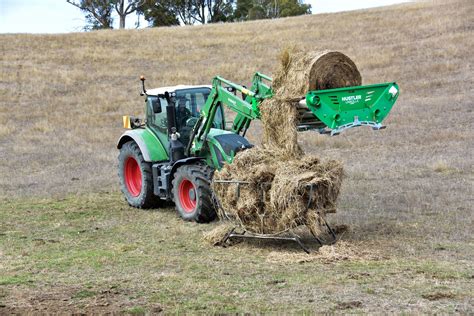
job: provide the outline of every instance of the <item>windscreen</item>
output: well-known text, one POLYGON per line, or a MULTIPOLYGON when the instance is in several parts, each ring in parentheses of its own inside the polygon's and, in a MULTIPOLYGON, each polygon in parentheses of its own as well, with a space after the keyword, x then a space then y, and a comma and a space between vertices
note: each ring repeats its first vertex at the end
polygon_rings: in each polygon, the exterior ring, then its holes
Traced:
MULTIPOLYGON (((203 108, 210 93, 210 88, 194 88, 190 89, 176 90, 176 113, 178 129, 186 125, 186 121, 188 121, 190 117, 198 118, 200 114, 201 109, 203 108)), ((222 108, 219 108, 216 112, 214 120, 214 128, 224 128, 223 121, 223 117, 222 108)))

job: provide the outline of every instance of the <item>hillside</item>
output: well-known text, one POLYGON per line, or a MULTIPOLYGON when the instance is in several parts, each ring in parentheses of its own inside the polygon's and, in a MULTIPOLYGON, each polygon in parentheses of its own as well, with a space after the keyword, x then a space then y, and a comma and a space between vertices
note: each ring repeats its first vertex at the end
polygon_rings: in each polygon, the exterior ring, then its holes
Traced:
MULTIPOLYGON (((139 291, 143 296, 131 301, 149 308, 148 299, 152 297, 170 311, 178 311, 175 293, 202 298, 203 302, 186 301, 191 310, 206 311, 205 302, 232 285, 246 287, 235 280, 219 281, 208 274, 208 265, 220 272, 232 271, 235 257, 242 258, 235 273, 252 284, 237 296, 248 303, 240 305, 229 295, 212 311, 265 311, 286 310, 272 295, 299 296, 289 306, 292 311, 314 311, 318 303, 330 304, 318 311, 334 311, 339 305, 327 298, 337 292, 337 303, 363 297, 362 311, 376 311, 382 308, 392 311, 452 312, 473 310, 472 274, 474 250, 472 237, 474 162, 474 68, 474 3, 469 0, 412 3, 368 10, 229 24, 51 35, 0 35, 0 201, 0 238, 4 238, 0 249, 8 263, 0 264, 0 285, 12 286, 0 293, 0 301, 14 302, 13 296, 26 300, 37 288, 54 294, 54 280, 58 276, 67 291, 78 292, 90 282, 94 293, 112 282, 104 276, 103 263, 135 276, 135 267, 116 261, 131 255, 115 244, 115 234, 125 234, 121 243, 149 256, 143 262, 132 256, 148 282, 170 278, 166 294, 151 294, 138 277, 128 279, 126 298, 139 291), (182 223, 170 212, 141 213, 125 206, 118 192, 116 142, 122 131, 122 114, 143 114, 139 75, 146 75, 148 87, 182 84, 208 84, 216 74, 246 85, 255 71, 271 74, 281 50, 292 45, 315 50, 329 49, 341 51, 353 59, 361 72, 364 84, 395 81, 400 85, 401 95, 386 123, 389 128, 378 132, 365 129, 355 129, 333 138, 306 132, 299 139, 307 152, 342 160, 347 171, 338 211, 332 221, 351 225, 351 232, 343 238, 364 245, 389 258, 381 263, 345 263, 334 268, 345 280, 325 276, 323 282, 328 288, 314 290, 308 280, 293 275, 316 267, 306 262, 294 271, 291 267, 268 263, 271 249, 263 247, 212 250, 190 279, 183 277, 179 271, 196 268, 193 255, 208 250, 198 242, 204 228, 182 223), (110 247, 110 256, 103 262, 91 253, 92 266, 88 267, 95 280, 84 279, 82 257, 57 260, 40 268, 29 261, 27 255, 44 260, 30 231, 55 233, 62 243, 47 245, 51 256, 61 257, 72 247, 91 247, 75 230, 90 229, 90 224, 105 229, 113 226, 94 247, 110 247), (247 264, 256 264, 261 273, 281 274, 287 281, 280 288, 269 290, 247 274, 247 264), (185 292, 181 287, 202 279, 203 275, 211 278, 200 285, 209 295, 202 297, 198 287, 185 292), (188 234, 194 243, 184 258, 178 258, 175 251, 189 242, 182 233, 188 234), (370 272, 369 285, 361 281, 350 281, 349 270, 358 277, 370 272), (173 265, 156 260, 155 253, 172 256, 173 265), (152 273, 155 264, 166 266, 167 272, 160 277, 152 273), (67 225, 67 231, 56 231, 46 219, 67 225), (162 237, 167 239, 170 225, 172 236, 167 248, 159 244, 162 237), (447 294, 440 300, 420 297, 437 293, 447 294), (215 266, 221 251, 228 251, 222 258, 222 266, 215 266), (38 223, 28 222, 29 216, 38 216, 38 223), (78 216, 67 222, 68 212, 78 216), (154 242, 152 248, 145 247, 149 240, 154 242), (148 235, 147 229, 162 235, 148 235), (119 229, 117 222, 131 230, 119 229), (15 255, 26 252, 26 258, 15 255)), ((249 138, 257 144, 260 132, 257 124, 249 138)), ((316 268, 327 272, 334 267, 318 263, 316 268)), ((113 274, 109 278, 122 282, 124 277, 113 274)), ((280 281, 264 277, 263 282, 280 281)))
MULTIPOLYGON (((121 114, 143 114, 143 103, 139 95, 139 74, 147 75, 149 86, 209 83, 216 74, 247 84, 254 71, 269 73, 277 62, 277 55, 283 47, 294 44, 310 49, 331 49, 343 51, 357 63, 365 83, 397 81, 402 89, 402 96, 388 123, 390 128, 383 136, 383 148, 398 146, 397 156, 408 156, 398 168, 403 172, 415 167, 423 168, 444 159, 450 166, 464 170, 471 164, 461 157, 468 157, 470 147, 460 145, 469 139, 470 129, 457 128, 471 124, 468 91, 472 91, 472 23, 469 19, 474 7, 469 1, 431 5, 418 3, 371 10, 232 24, 84 33, 60 35, 0 35, 2 55, 1 66, 0 134, 2 147, 0 172, 6 176, 0 179, 0 195, 74 193, 80 191, 116 189, 114 144, 121 132, 121 114), (458 151, 457 157, 444 157, 452 148, 458 151), (439 147, 437 152, 423 150, 422 146, 439 147), (412 147, 419 147, 416 155, 412 147)), ((354 165, 356 157, 344 157, 346 152, 359 148, 354 154, 366 156, 369 149, 375 156, 382 135, 355 132, 336 140, 322 139, 314 135, 306 138, 315 140, 319 150, 340 148, 338 154, 354 165)))

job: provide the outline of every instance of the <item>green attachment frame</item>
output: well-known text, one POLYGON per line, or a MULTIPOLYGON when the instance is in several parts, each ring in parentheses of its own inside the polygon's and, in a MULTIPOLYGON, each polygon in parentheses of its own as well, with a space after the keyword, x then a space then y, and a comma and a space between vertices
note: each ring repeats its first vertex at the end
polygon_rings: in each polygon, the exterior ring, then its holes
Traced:
MULTIPOLYGON (((359 126, 368 126, 376 130, 384 128, 381 123, 388 115, 399 95, 399 89, 397 84, 393 82, 380 84, 315 91, 311 91, 306 94, 305 98, 295 105, 298 109, 298 119, 297 126, 298 130, 318 130, 322 133, 336 135, 347 129, 359 126)), ((208 140, 212 141, 212 124, 217 108, 222 105, 237 113, 230 132, 244 136, 252 120, 261 119, 260 106, 264 100, 273 97, 274 93, 271 86, 272 78, 257 72, 252 79, 252 85, 250 89, 218 76, 213 79, 211 92, 201 112, 201 116, 194 127, 192 137, 193 141, 189 149, 189 153, 196 156, 208 157, 208 163, 215 165, 216 155, 209 147, 208 140)), ((233 155, 224 158, 228 162, 233 160, 233 155)), ((214 147, 220 149, 219 144, 214 147)))
MULTIPOLYGON (((381 124, 391 110, 399 95, 399 88, 395 82, 353 87, 308 92, 305 99, 307 107, 319 121, 314 125, 321 127, 321 132, 329 133, 332 135, 336 135, 347 129, 359 126, 369 126, 376 130, 384 128, 381 124), (331 131, 326 131, 324 127, 328 127, 331 131)), ((304 129, 304 126, 299 126, 300 129, 304 129)))

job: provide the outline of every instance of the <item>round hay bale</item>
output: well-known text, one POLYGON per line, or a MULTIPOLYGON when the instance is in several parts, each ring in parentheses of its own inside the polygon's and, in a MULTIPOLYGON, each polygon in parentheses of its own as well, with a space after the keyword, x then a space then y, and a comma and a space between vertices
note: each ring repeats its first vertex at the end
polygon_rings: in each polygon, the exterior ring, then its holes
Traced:
POLYGON ((261 118, 263 125, 263 146, 279 152, 280 156, 285 156, 289 158, 295 158, 301 156, 303 152, 297 141, 297 131, 296 126, 298 118, 297 104, 309 91, 361 85, 362 81, 361 76, 354 62, 348 56, 336 51, 306 52, 295 49, 287 49, 280 55, 280 68, 275 72, 272 86, 274 93, 274 97, 263 102, 261 106, 261 118))
POLYGON ((303 151, 299 145, 297 139, 297 131, 296 127, 298 116, 298 112, 294 101, 284 100, 274 97, 263 102, 261 106, 261 117, 263 129, 263 134, 262 145, 273 153, 284 159, 294 159, 304 154, 303 151))
POLYGON ((362 84, 362 78, 354 62, 348 57, 342 53, 328 50, 322 51, 305 52, 294 49, 283 51, 281 59, 281 65, 278 71, 274 74, 273 87, 276 96, 280 98, 294 98, 303 97, 308 91, 329 89, 353 86, 358 86, 362 84))

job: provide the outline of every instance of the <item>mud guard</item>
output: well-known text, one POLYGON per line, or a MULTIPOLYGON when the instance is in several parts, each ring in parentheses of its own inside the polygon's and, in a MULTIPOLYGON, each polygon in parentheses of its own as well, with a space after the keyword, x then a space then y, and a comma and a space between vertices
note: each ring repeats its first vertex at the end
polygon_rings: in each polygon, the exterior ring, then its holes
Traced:
POLYGON ((150 162, 165 161, 169 160, 168 153, 165 149, 163 145, 160 141, 154 134, 154 133, 147 128, 139 128, 135 129, 129 130, 122 134, 117 144, 117 148, 120 149, 122 145, 129 141, 133 140, 137 144, 141 151, 145 161, 150 162))

